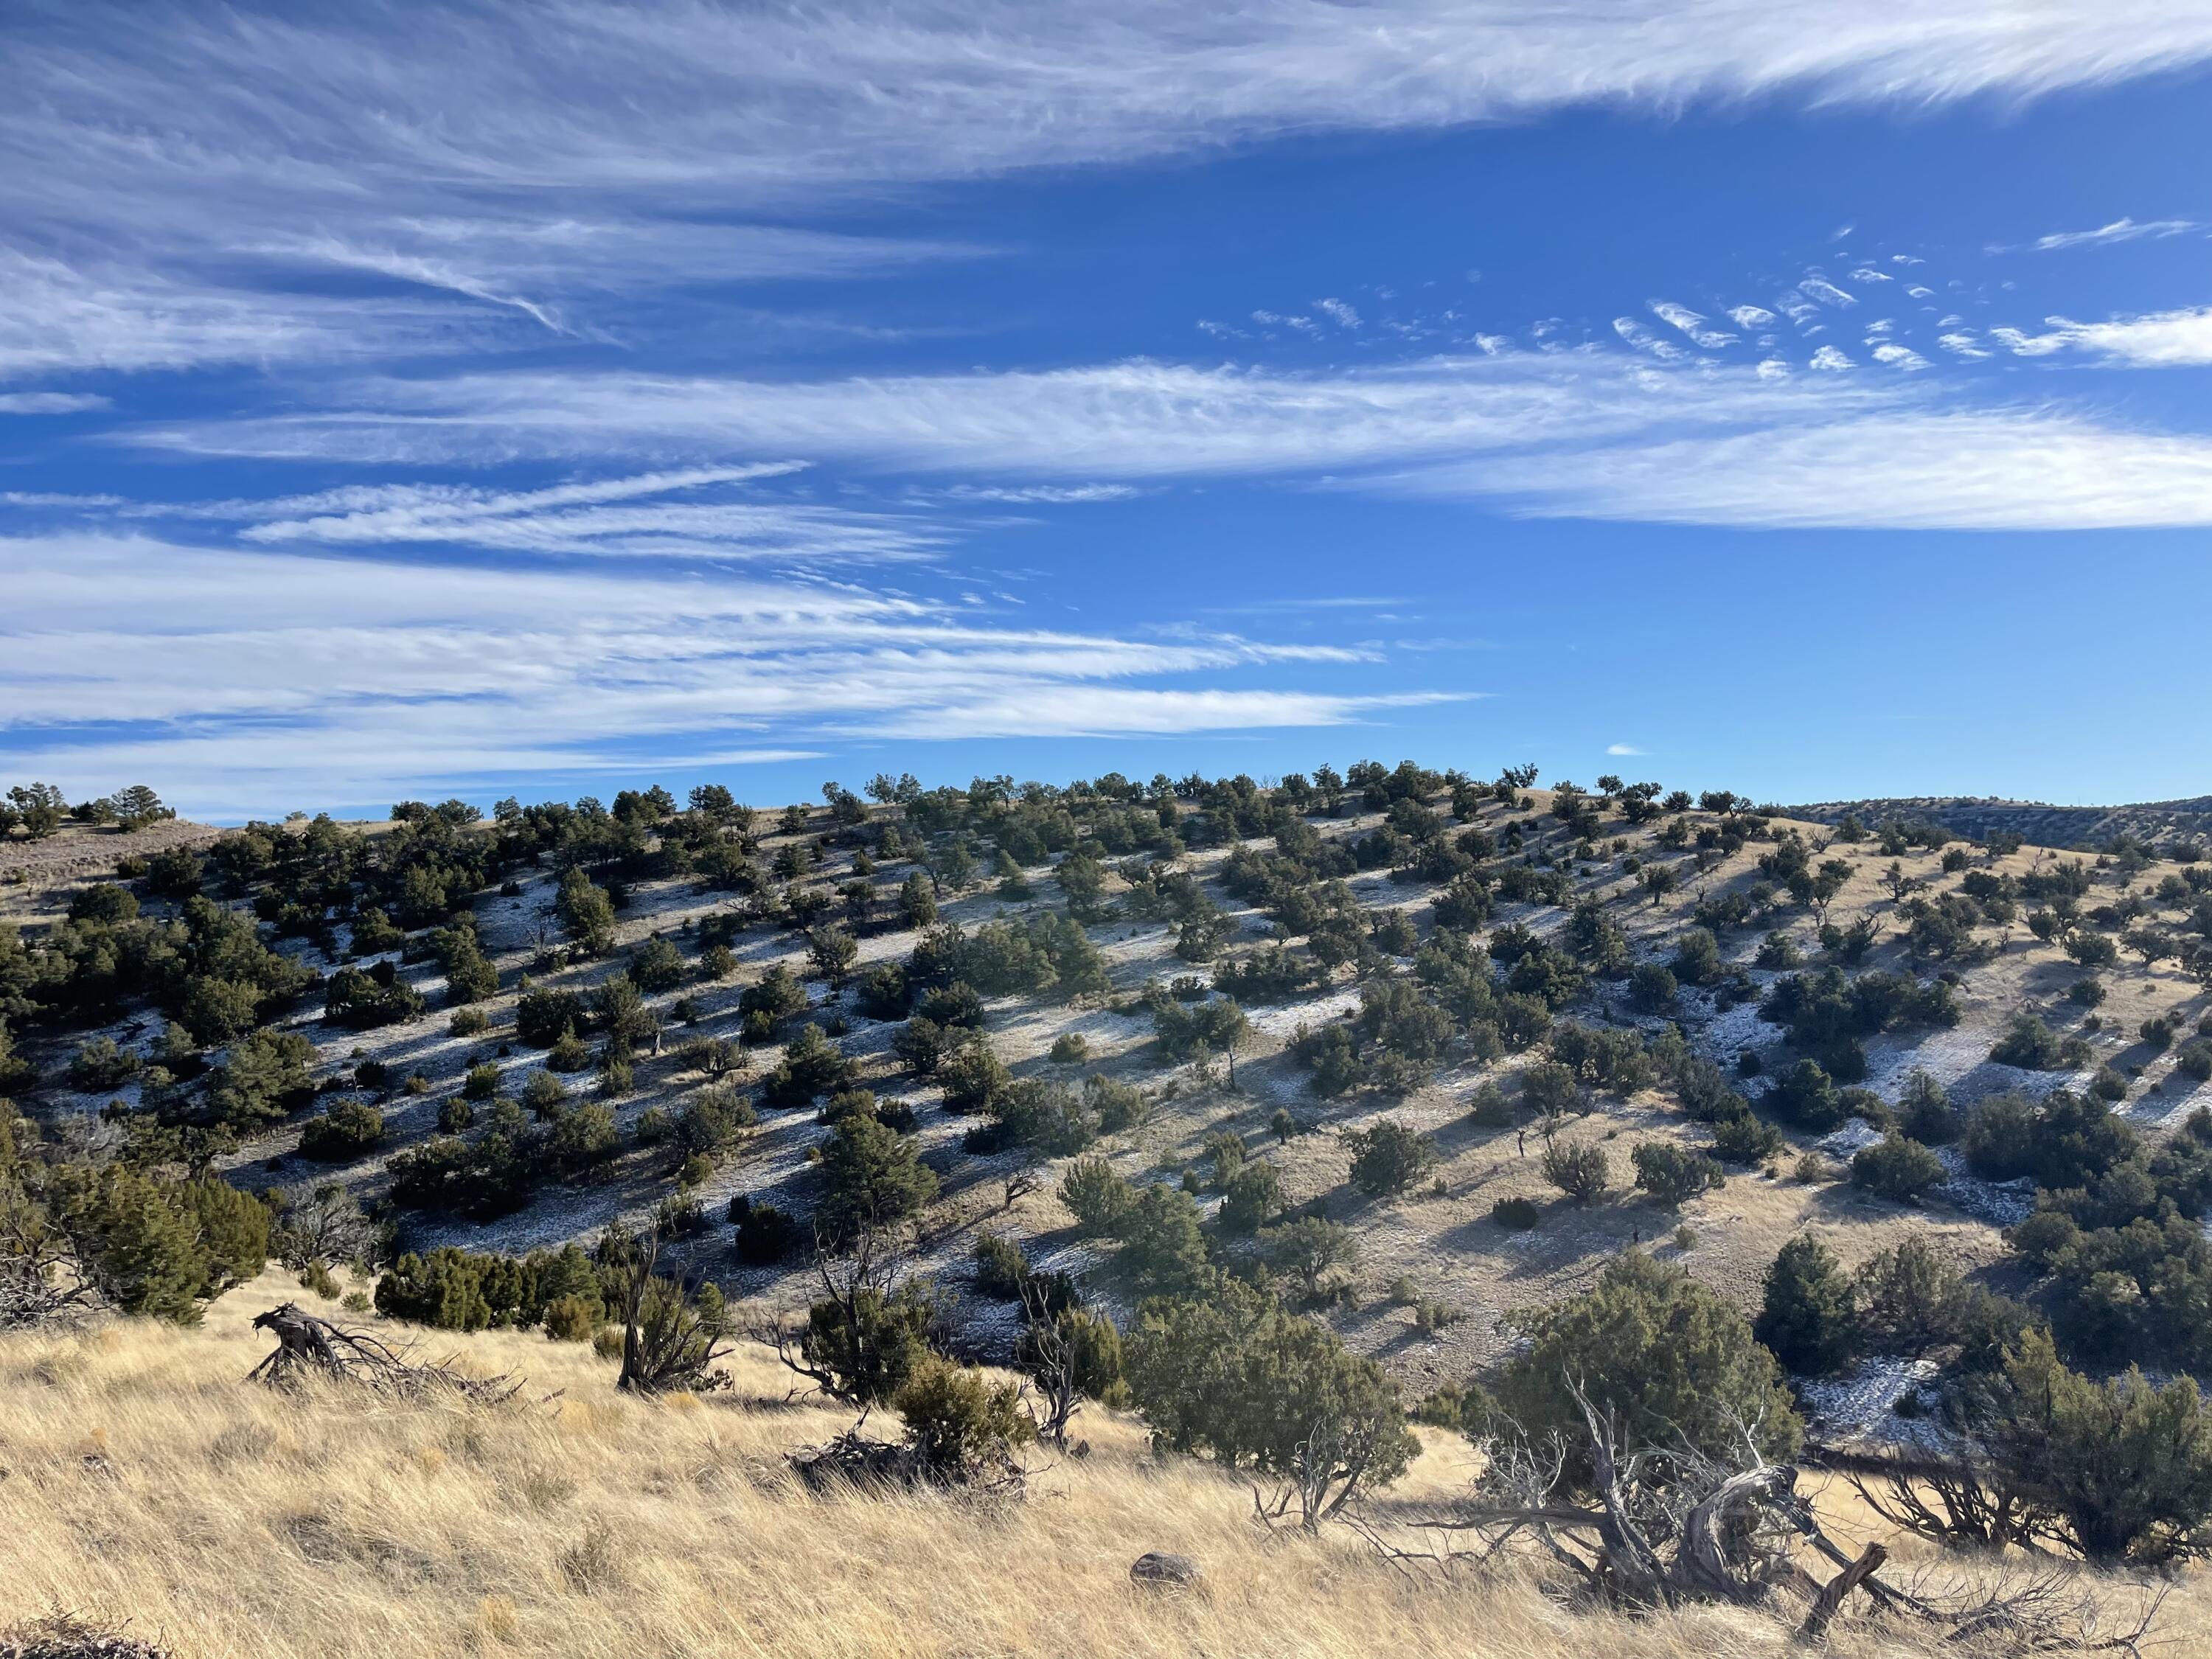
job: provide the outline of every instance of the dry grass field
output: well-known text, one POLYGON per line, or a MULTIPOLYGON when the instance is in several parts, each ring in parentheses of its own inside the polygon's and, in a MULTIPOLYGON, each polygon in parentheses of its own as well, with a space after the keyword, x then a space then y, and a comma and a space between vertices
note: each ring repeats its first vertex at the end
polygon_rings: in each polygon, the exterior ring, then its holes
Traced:
MULTIPOLYGON (((1711 1607, 1638 1618, 1566 1609, 1540 1590, 1531 1562, 1458 1583, 1410 1582, 1341 1528, 1315 1539, 1256 1526, 1246 1486, 1206 1465, 1150 1455, 1140 1425, 1094 1409, 1081 1422, 1094 1451, 1081 1462, 1036 1455, 1026 1501, 810 1494, 785 1469, 784 1453, 844 1427, 842 1414, 786 1401, 787 1377, 763 1349, 738 1351, 732 1391, 647 1402, 615 1393, 611 1368, 586 1347, 506 1331, 459 1338, 414 1332, 426 1352, 528 1380, 513 1405, 394 1404, 341 1388, 284 1395, 241 1379, 267 1347, 250 1319, 284 1298, 334 1312, 275 1272, 218 1301, 198 1330, 134 1321, 0 1340, 0 1626, 63 1611, 112 1622, 184 1659, 501 1654, 676 1659, 676 1656, 974 1656, 1097 1659, 1197 1655, 1273 1659, 1435 1655, 1460 1659, 1750 1659, 1789 1650, 1785 1621, 1711 1607), (1128 1565, 1150 1549, 1190 1554, 1206 1575, 1194 1594, 1133 1585, 1128 1565)), ((1471 1472, 1464 1443, 1425 1430, 1426 1450, 1403 1484, 1369 1512, 1386 1528, 1438 1510, 1471 1472)), ((1936 1650, 1909 1628, 1846 1620, 1826 1647, 1840 1659, 1905 1659, 1936 1650)), ((2159 1631, 2178 1656, 2212 1644, 2212 1595, 2193 1577, 2168 1598, 2159 1631)), ((1861 1516, 1822 1497, 1839 1536, 1863 1536, 1861 1516)), ((2130 1586, 2106 1588, 2115 1610, 2136 1602, 2130 1586)), ((398 1340, 410 1333, 370 1317, 358 1322, 398 1340)))

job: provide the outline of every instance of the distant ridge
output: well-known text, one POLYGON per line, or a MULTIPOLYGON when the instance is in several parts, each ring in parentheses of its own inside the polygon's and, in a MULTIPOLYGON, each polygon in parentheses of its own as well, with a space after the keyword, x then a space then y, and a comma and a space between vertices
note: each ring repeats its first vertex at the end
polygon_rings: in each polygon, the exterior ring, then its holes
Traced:
POLYGON ((1929 819, 1959 834, 1977 839, 2003 831, 2019 835, 2027 843, 2064 848, 2100 848, 2123 835, 2148 842, 2192 841, 2212 850, 2212 794, 2191 799, 2116 805, 2065 806, 1994 798, 1948 797, 1887 798, 1794 805, 1784 809, 1790 817, 1831 823, 1854 814, 1869 827, 1888 818, 1929 819))

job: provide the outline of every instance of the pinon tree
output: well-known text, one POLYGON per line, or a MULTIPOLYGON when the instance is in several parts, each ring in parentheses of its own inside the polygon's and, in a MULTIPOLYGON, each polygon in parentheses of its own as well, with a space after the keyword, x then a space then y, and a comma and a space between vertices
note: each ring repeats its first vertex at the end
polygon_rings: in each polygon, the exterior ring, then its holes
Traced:
POLYGON ((1811 1233, 1802 1233, 1784 1245, 1766 1274, 1762 1306, 1753 1330, 1758 1338, 1790 1370, 1809 1376, 1830 1374, 1848 1364, 1860 1345, 1860 1330, 1855 1288, 1826 1245, 1811 1233))

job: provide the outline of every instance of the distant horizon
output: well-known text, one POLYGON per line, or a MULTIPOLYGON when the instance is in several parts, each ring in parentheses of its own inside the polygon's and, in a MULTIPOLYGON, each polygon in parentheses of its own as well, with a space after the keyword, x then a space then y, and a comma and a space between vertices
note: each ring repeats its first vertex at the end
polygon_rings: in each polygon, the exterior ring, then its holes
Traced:
MULTIPOLYGON (((445 791, 422 794, 395 794, 382 802, 355 801, 335 805, 307 804, 267 811, 217 814, 196 811, 152 785, 181 820, 228 829, 250 822, 281 823, 294 816, 326 815, 338 822, 388 822, 392 807, 410 800, 433 806, 454 799, 480 809, 489 817, 495 803, 511 798, 526 806, 552 801, 570 802, 589 797, 611 804, 618 790, 666 787, 682 805, 694 785, 720 781, 704 777, 683 779, 642 776, 591 781, 568 791, 527 787, 445 791)), ((1787 808, 1844 805, 1863 801, 1938 801, 2051 808, 2069 811, 2114 811, 2212 800, 2212 789, 2197 794, 2137 800, 2066 801, 1958 792, 1877 792, 1784 798, 1737 787, 1734 792, 1757 804, 1787 808)), ((755 808, 775 808, 795 802, 819 803, 830 781, 861 794, 872 774, 819 778, 811 788, 736 796, 755 808)), ((1051 777, 1009 774, 1018 786, 1034 782, 1061 789, 1120 770, 1134 783, 1147 784, 1160 769, 1136 772, 1109 767, 1099 771, 1051 777)), ((1540 774, 1530 788, 1547 792, 1564 781, 1591 792, 1604 772, 1552 775, 1532 763, 1540 774)), ((915 775, 924 788, 964 787, 975 777, 994 777, 997 772, 964 777, 915 775)), ((1313 766, 1243 774, 1271 789, 1291 771, 1311 776, 1313 766)), ((1658 782, 1697 794, 1705 789, 1735 787, 1724 782, 1660 778, 1658 782)), ((1653 777, 1650 772, 1621 770, 1618 760, 1610 769, 1631 783, 1653 777)), ((1374 755, 1322 760, 1341 772, 1354 760, 1386 758, 1374 755)), ((1386 765, 1407 758, 1437 771, 1449 770, 1414 755, 1390 757, 1386 765)), ((112 792, 66 792, 72 805, 112 792)), ((1469 771, 1480 782, 1492 781, 1501 768, 1469 771)), ((1209 779, 1238 775, 1233 772, 1205 773, 1209 779)), ((1188 770, 1167 775, 1180 780, 1188 770)))

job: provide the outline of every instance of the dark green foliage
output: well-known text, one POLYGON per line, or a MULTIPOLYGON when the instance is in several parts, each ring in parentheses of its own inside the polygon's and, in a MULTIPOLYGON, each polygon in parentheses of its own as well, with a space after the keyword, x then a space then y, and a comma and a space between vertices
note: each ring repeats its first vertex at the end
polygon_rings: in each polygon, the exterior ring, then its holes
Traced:
POLYGON ((1277 1271, 1297 1277, 1310 1298, 1321 1294, 1322 1277, 1332 1268, 1348 1265, 1358 1258, 1359 1248, 1356 1235, 1348 1228, 1319 1217, 1307 1216, 1261 1231, 1258 1237, 1265 1258, 1277 1271))
POLYGON ((473 927, 465 926, 442 931, 434 939, 434 948, 439 956, 447 977, 447 1004, 451 1006, 459 1006, 482 1001, 497 994, 498 980, 495 968, 482 951, 473 927))
POLYGON ((225 1063, 208 1073, 207 1104, 216 1122, 246 1132, 275 1123, 311 1099, 314 1087, 307 1068, 315 1054, 312 1043, 297 1033, 260 1030, 232 1043, 225 1063))
MULTIPOLYGON (((1773 1356, 1756 1341, 1741 1315, 1679 1268, 1632 1250, 1609 1261, 1591 1290, 1547 1308, 1532 1309, 1510 1317, 1529 1340, 1501 1370, 1495 1389, 1497 1431, 1540 1449, 1554 1437, 1571 1448, 1587 1444, 1587 1428, 1569 1384, 1581 1385, 1595 1408, 1615 1413, 1625 1452, 1646 1450, 1661 1458, 1684 1443, 1711 1457, 1732 1462, 1740 1457, 1746 1425, 1768 1459, 1786 1459, 1796 1450, 1802 1428, 1773 1356)), ((1586 1480, 1586 1463, 1571 1469, 1586 1480)))
POLYGON ((1899 1124, 1903 1133, 1927 1146, 1944 1146, 1959 1138, 1964 1121, 1952 1106, 1942 1085, 1924 1071, 1915 1070, 1908 1079, 1899 1103, 1899 1124))
POLYGON ((1094 1115, 1100 1133, 1116 1133, 1144 1122, 1149 1107, 1142 1091, 1133 1084, 1099 1073, 1086 1079, 1084 1091, 1086 1107, 1094 1115))
POLYGON ((1048 1360, 1066 1364, 1072 1382, 1079 1394, 1119 1409, 1128 1403, 1124 1347, 1121 1335, 1109 1318, 1071 1304, 1049 1313, 1045 1320, 1033 1320, 1017 1344, 1015 1364, 1035 1375, 1048 1360))
POLYGON ((985 1111, 1012 1081, 1011 1074, 980 1033, 962 1044, 936 1066, 937 1075, 942 1086, 946 1110, 962 1114, 985 1111))
POLYGON ((1532 1230, 1540 1223, 1541 1208, 1533 1200, 1524 1197, 1510 1196, 1497 1200, 1492 1206, 1491 1214, 1492 1220, 1507 1231, 1522 1231, 1532 1230))
POLYGON ((66 1070, 70 1088, 82 1093, 105 1091, 118 1087, 138 1072, 138 1057, 120 1048, 112 1038, 104 1036, 90 1039, 78 1048, 66 1070))
POLYGON ((1775 1127, 1747 1109, 1717 1121, 1713 1126, 1713 1153, 1724 1162, 1747 1165, 1759 1164, 1777 1155, 1783 1149, 1784 1139, 1775 1127))
POLYGON ((1223 1200, 1217 1219, 1224 1232, 1246 1236, 1255 1233, 1282 1207, 1280 1177, 1273 1164, 1255 1160, 1240 1165, 1222 1183, 1223 1200))
POLYGON ((199 1294, 209 1298, 258 1277, 267 1262, 270 1236, 270 1212, 260 1197, 240 1190, 214 1177, 203 1177, 183 1183, 179 1189, 184 1205, 198 1225, 200 1244, 207 1262, 206 1277, 199 1294))
POLYGON ((447 1248, 404 1255, 380 1279, 374 1292, 375 1307, 384 1315, 446 1329, 472 1331, 494 1326, 528 1328, 543 1322, 563 1340, 584 1340, 604 1320, 615 1283, 604 1255, 599 1262, 575 1244, 556 1250, 539 1250, 520 1258, 447 1248), (561 1304, 565 1329, 554 1331, 554 1309, 561 1304))
POLYGON ((580 869, 571 868, 562 878, 556 906, 558 918, 576 948, 586 956, 603 956, 613 947, 614 909, 609 892, 593 884, 580 869))
POLYGON ((726 1085, 714 1085, 694 1092, 686 1100, 676 1116, 672 1131, 672 1142, 683 1156, 719 1158, 726 1155, 758 1120, 750 1102, 738 1090, 726 1085))
POLYGON ((1546 1146, 1539 1164, 1543 1177, 1576 1205, 1587 1206, 1605 1196, 1611 1180, 1610 1162, 1602 1146, 1593 1141, 1553 1140, 1546 1146))
POLYGON ((580 1029, 586 1016, 580 999, 573 992, 549 988, 527 990, 519 1000, 516 1009, 516 1035, 520 1041, 532 1047, 549 1048, 566 1032, 580 1029))
POLYGON ((1565 1022, 1555 1024, 1549 1037, 1553 1060, 1568 1068, 1577 1084, 1604 1089, 1625 1097, 1651 1085, 1656 1071, 1638 1034, 1629 1030, 1588 1027, 1565 1022))
POLYGON ((1680 982, 1702 988, 1716 984, 1726 975, 1727 969, 1713 933, 1705 927, 1693 927, 1686 931, 1680 939, 1670 969, 1680 982))
POLYGON ((333 1105, 303 1126, 299 1147, 301 1156, 323 1162, 347 1162, 363 1156, 380 1146, 386 1132, 382 1112, 374 1105, 359 1100, 345 1100, 333 1105))
POLYGON ((840 1123, 823 1148, 820 1169, 823 1192, 815 1216, 825 1237, 833 1240, 852 1238, 866 1229, 893 1225, 918 1212, 937 1195, 938 1177, 918 1161, 913 1143, 872 1115, 853 1115, 840 1123))
POLYGON ((683 981, 684 971, 684 959, 675 945, 667 939, 655 937, 646 941, 630 953, 626 972, 638 990, 650 996, 674 990, 683 981))
POLYGON ((1153 987, 1147 989, 1146 1001, 1153 1018, 1158 1042, 1169 1056, 1179 1060, 1190 1059, 1202 1047, 1214 1054, 1229 1053, 1243 1039, 1249 1026, 1241 1008, 1231 998, 1218 997, 1191 1004, 1181 1003, 1153 987))
POLYGON ((398 978, 392 963, 381 960, 367 971, 349 966, 339 969, 330 979, 325 994, 325 1017, 332 1023, 353 1030, 364 1030, 407 1020, 420 1015, 427 1006, 420 994, 398 978))
POLYGON ((927 1339, 937 1316, 935 1306, 920 1287, 910 1282, 888 1292, 874 1284, 858 1285, 813 1304, 799 1341, 799 1358, 832 1396, 851 1406, 866 1407, 890 1402, 932 1356, 927 1339))
POLYGON ((1158 1184, 1144 1187, 1117 1219, 1115 1234, 1122 1243, 1121 1263, 1145 1290, 1171 1295, 1187 1294, 1211 1277, 1197 1205, 1190 1194, 1177 1188, 1158 1184))
POLYGON ((907 1018, 911 1002, 911 992, 903 967, 895 963, 878 963, 861 975, 856 989, 859 1011, 868 1018, 888 1022, 907 1018))
POLYGON ((946 1056, 952 1052, 957 1040, 954 1032, 919 1014, 906 1021, 892 1036, 891 1051, 900 1062, 924 1078, 937 1073, 946 1056))
POLYGON ((1301 1449, 1319 1437, 1347 1457, 1346 1478, 1355 1486, 1385 1486, 1401 1474, 1419 1445, 1407 1431, 1396 1388, 1376 1361, 1352 1357, 1328 1328, 1290 1313, 1271 1298, 1234 1280, 1223 1280, 1210 1300, 1154 1300, 1146 1304, 1126 1347, 1132 1400, 1151 1425, 1158 1445, 1276 1474, 1290 1474, 1301 1449))
POLYGON ((982 998, 975 988, 964 981, 956 981, 927 991, 916 1010, 916 1017, 951 1030, 981 1030, 985 1024, 986 1012, 982 998))
POLYGON ((799 1230, 793 1219, 775 1206, 738 1200, 732 1200, 733 1212, 739 1202, 745 1204, 742 1212, 732 1215, 736 1224, 735 1249, 739 1260, 750 1266, 772 1266, 784 1260, 799 1240, 799 1230))
POLYGON ((2039 1103, 2015 1093, 1991 1097, 1978 1103, 1967 1118, 1961 1144, 1970 1166, 1978 1174, 1994 1181, 2031 1176, 2039 1187, 2054 1189, 2086 1188, 2136 1156, 2139 1143, 2134 1128, 2124 1120, 2114 1115, 2106 1103, 2062 1089, 2054 1091, 2039 1103))
POLYGON ((1923 982, 1904 974, 1866 973, 1851 978, 1832 965, 1815 973, 1790 975, 1778 981, 1760 1006, 1762 1018, 1788 1028, 1792 1045, 1815 1060, 1836 1080, 1856 1083, 1866 1074, 1863 1038, 1901 1027, 1955 1026, 1961 1014, 1952 987, 1941 978, 1923 982))
POLYGON ((1406 1193, 1433 1167, 1438 1158, 1434 1144, 1425 1136, 1386 1119, 1364 1131, 1346 1131, 1342 1138, 1352 1157, 1348 1179, 1358 1191, 1374 1199, 1406 1193))
POLYGON ((88 1263, 101 1291, 124 1312, 167 1319, 179 1323, 196 1323, 200 1316, 199 1299, 209 1289, 210 1262, 201 1237, 197 1214, 177 1187, 127 1170, 110 1170, 79 1217, 76 1230, 90 1238, 88 1263))
POLYGON ((1136 1191, 1128 1182, 1116 1174, 1103 1158, 1080 1158, 1068 1168, 1059 1188, 1061 1200, 1075 1218, 1079 1231, 1087 1237, 1111 1237, 1117 1233, 1123 1219, 1136 1201, 1136 1191))
POLYGON ((2033 1014, 2023 1011, 2014 1017, 2004 1035, 1992 1048, 1990 1057, 1995 1062, 2029 1070, 2072 1069, 2087 1059, 2086 1044, 2062 1038, 2033 1014))
POLYGON ((1876 1352, 1914 1356, 1965 1340, 1974 1295, 1956 1267, 1942 1258, 1924 1238, 1915 1236, 1867 1261, 1856 1277, 1862 1334, 1868 1346, 1876 1352))
POLYGON ((2060 1362, 2046 1334, 2030 1330, 2006 1361, 1977 1425, 1978 1437, 2008 1483, 2057 1514, 2065 1542, 2097 1566, 2156 1567, 2212 1550, 2212 1413, 2187 1376, 2155 1387, 2136 1369, 2100 1382, 2081 1376, 2060 1362))
POLYGON ((1725 1175, 1719 1163, 1712 1157, 1671 1140, 1648 1140, 1638 1143, 1632 1153, 1636 1186, 1659 1204, 1677 1205, 1725 1184, 1725 1175))
POLYGON ((1861 1149, 1853 1158, 1850 1177, 1854 1185, 1899 1203, 1914 1203, 1947 1176, 1944 1167, 1936 1154, 1920 1142, 1893 1132, 1879 1143, 1861 1149))
POLYGON ((1816 1060, 1801 1060, 1778 1080, 1762 1103, 1788 1121, 1811 1133, 1822 1133, 1839 1127, 1850 1115, 1848 1097, 1836 1088, 1828 1074, 1816 1060))
POLYGON ((1674 1007, 1678 995, 1678 984, 1675 975, 1665 965, 1656 963, 1641 963, 1631 972, 1629 988, 1631 1003, 1641 1012, 1659 1013, 1674 1007))
POLYGON ((1495 1130, 1512 1127, 1517 1115, 1513 1105, 1494 1083, 1486 1082, 1474 1091, 1468 1103, 1468 1121, 1479 1127, 1495 1130))
POLYGON ((743 989, 738 1003, 742 1014, 761 1014, 772 1026, 805 1012, 809 1005, 805 990, 787 964, 779 962, 772 966, 759 981, 743 989))
POLYGON ((821 1097, 853 1085, 859 1077, 858 1067, 825 1035, 820 1027, 810 1022, 802 1025, 787 1046, 783 1058, 765 1080, 762 1095, 762 1104, 774 1109, 789 1109, 810 1105, 821 1097))
POLYGON ((1033 1078, 1009 1082, 991 1096, 986 1109, 994 1120, 998 1143, 1026 1147, 1048 1157, 1066 1157, 1082 1152, 1096 1140, 1099 1130, 1097 1119, 1084 1098, 1059 1081, 1033 1078))
POLYGON ((1765 1276, 1761 1308, 1753 1334, 1790 1371, 1810 1376, 1829 1375, 1849 1363, 1859 1348, 1860 1333, 1855 1288, 1826 1245, 1812 1234, 1800 1234, 1784 1245, 1765 1276))
POLYGON ((984 1234, 978 1237, 972 1250, 976 1289, 980 1294, 995 1300, 1008 1301, 1019 1299, 1030 1274, 1019 1247, 1000 1235, 984 1234))
MULTIPOLYGON (((99 1291, 122 1311, 191 1324, 199 1321, 202 1303, 260 1273, 267 1260, 270 1212, 258 1200, 214 1179, 173 1182, 114 1164, 96 1173, 73 1170, 48 1193, 62 1229, 75 1241, 80 1259, 99 1291)), ((0 1146, 0 1154, 14 1156, 12 1138, 0 1146)), ((36 1228, 35 1212, 27 1212, 26 1222, 36 1228)))
POLYGON ((932 1354, 919 1363, 890 1399, 906 1425, 907 1442, 922 1479, 951 1485, 1005 1468, 1011 1449, 1036 1438, 1036 1425, 1022 1408, 1019 1386, 1011 1382, 992 1382, 977 1367, 959 1365, 932 1354))

